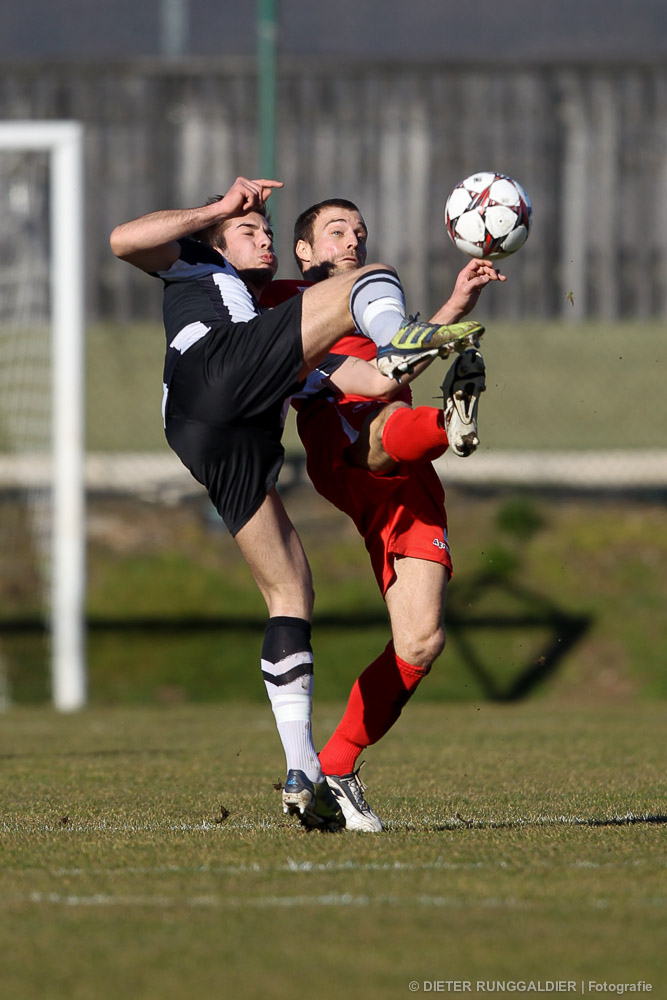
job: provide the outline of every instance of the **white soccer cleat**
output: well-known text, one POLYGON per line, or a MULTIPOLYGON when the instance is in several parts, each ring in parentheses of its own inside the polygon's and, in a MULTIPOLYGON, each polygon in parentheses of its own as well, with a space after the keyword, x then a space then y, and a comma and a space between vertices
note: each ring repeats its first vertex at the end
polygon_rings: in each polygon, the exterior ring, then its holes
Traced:
POLYGON ((340 776, 332 775, 324 776, 345 818, 345 829, 350 830, 356 830, 366 832, 382 832, 383 824, 365 800, 364 793, 366 787, 359 778, 360 765, 357 770, 349 774, 340 776))
POLYGON ((475 348, 470 348, 459 355, 451 366, 442 384, 444 419, 445 428, 451 449, 458 457, 467 457, 475 451, 479 444, 477 429, 477 414, 480 393, 485 391, 485 365, 481 353, 475 348))

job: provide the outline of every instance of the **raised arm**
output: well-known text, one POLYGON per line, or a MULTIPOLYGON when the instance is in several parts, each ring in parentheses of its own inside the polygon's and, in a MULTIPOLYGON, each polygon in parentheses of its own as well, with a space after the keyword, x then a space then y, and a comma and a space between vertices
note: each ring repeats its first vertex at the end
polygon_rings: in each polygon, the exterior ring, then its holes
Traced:
POLYGON ((250 180, 239 176, 221 200, 196 208, 156 211, 115 227, 110 236, 111 249, 116 256, 147 272, 167 270, 179 257, 178 240, 226 219, 262 207, 273 189, 283 187, 282 182, 264 179, 250 180))
MULTIPOLYGON (((368 362, 356 357, 349 357, 330 377, 331 382, 342 392, 348 395, 356 395, 374 399, 392 400, 404 386, 420 375, 431 364, 432 358, 417 365, 411 373, 403 374, 399 380, 390 379, 383 375, 372 362, 368 362)), ((492 281, 505 281, 506 277, 497 270, 492 261, 472 259, 459 273, 451 296, 429 320, 445 324, 457 322, 474 308, 484 287, 492 281)))
POLYGON ((493 281, 505 282, 507 277, 499 272, 492 261, 480 259, 472 259, 458 274, 452 294, 449 298, 431 318, 431 321, 446 324, 457 322, 473 310, 485 286, 493 281))

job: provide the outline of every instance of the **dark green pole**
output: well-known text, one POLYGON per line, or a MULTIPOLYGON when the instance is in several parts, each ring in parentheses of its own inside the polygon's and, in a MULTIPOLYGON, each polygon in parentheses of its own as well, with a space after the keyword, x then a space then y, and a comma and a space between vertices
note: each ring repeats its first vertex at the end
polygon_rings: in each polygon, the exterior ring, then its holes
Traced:
POLYGON ((257 0, 257 51, 258 73, 258 157, 259 177, 271 179, 275 178, 276 158, 276 63, 277 35, 277 0, 257 0))

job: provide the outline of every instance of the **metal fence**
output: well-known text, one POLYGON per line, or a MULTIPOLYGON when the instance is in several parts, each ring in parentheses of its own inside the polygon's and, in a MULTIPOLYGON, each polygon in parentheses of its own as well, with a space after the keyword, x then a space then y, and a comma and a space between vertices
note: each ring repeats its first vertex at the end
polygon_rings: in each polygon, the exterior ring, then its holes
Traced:
MULTIPOLYGON (((370 228, 370 257, 395 264, 406 286, 409 308, 427 314, 440 304, 464 260, 445 235, 442 214, 447 194, 459 179, 479 169, 497 169, 515 176, 532 196, 535 224, 525 249, 502 264, 511 279, 499 294, 484 299, 484 318, 506 322, 544 320, 562 322, 652 320, 651 356, 632 368, 632 399, 622 403, 630 372, 600 350, 585 354, 585 372, 573 353, 572 379, 583 426, 600 402, 609 406, 606 439, 596 431, 596 449, 624 448, 625 454, 603 456, 607 471, 592 476, 593 482, 615 486, 622 482, 665 488, 663 403, 649 394, 653 408, 650 438, 618 440, 613 407, 636 406, 644 366, 658 383, 667 360, 654 326, 667 316, 667 65, 496 67, 492 65, 319 63, 301 61, 279 67, 277 172, 287 185, 271 199, 283 277, 297 274, 291 253, 291 224, 306 205, 335 194, 358 202, 370 228), (641 471, 636 466, 636 448, 651 448, 641 471), (586 380, 596 381, 596 404, 589 404, 586 380)), ((199 204, 210 194, 224 190, 238 174, 254 174, 257 161, 256 71, 253 60, 200 60, 185 64, 140 60, 117 65, 8 65, 0 79, 0 119, 72 118, 84 123, 86 187, 86 289, 90 344, 100 324, 157 321, 160 314, 160 285, 112 257, 107 237, 115 224, 154 209, 199 204)), ((144 403, 152 387, 135 385, 132 354, 126 353, 125 373, 88 370, 89 388, 102 427, 111 432, 122 412, 134 429, 126 444, 90 433, 89 483, 103 487, 137 484, 137 470, 142 468, 147 490, 163 495, 174 477, 186 489, 183 471, 164 445, 159 427, 160 344, 155 353, 152 408, 144 403), (136 454, 102 462, 98 451, 163 453, 157 465, 136 454)), ((564 463, 563 455, 583 447, 574 435, 558 440, 561 384, 555 381, 540 397, 543 432, 537 445, 492 433, 492 450, 505 452, 502 475, 481 452, 472 463, 453 463, 448 475, 474 481, 478 475, 496 481, 551 477, 589 482, 596 462, 564 463), (558 452, 548 470, 539 459, 541 449, 558 452)), ((0 235, 0 259, 9 262, 16 242, 10 219, 0 235)), ((498 409, 497 424, 522 418, 498 409)), ((499 392, 483 401, 490 420, 499 392)), ((137 340, 143 364, 149 349, 137 340)))
MULTIPOLYGON (((293 219, 308 203, 337 194, 359 202, 371 230, 371 256, 392 262, 400 272, 411 302, 424 311, 437 306, 460 259, 443 234, 442 209, 455 182, 479 169, 497 169, 517 177, 534 200, 534 230, 519 263, 511 260, 512 286, 491 308, 504 317, 665 317, 667 307, 667 65, 528 67, 365 64, 299 61, 279 68, 277 171, 287 184, 273 204, 283 276, 294 273, 289 236, 293 219)), ((109 65, 18 65, 6 68, 0 80, 0 118, 74 118, 86 126, 87 239, 88 249, 87 297, 90 320, 154 317, 156 297, 139 275, 118 264, 108 252, 108 235, 113 225, 152 209, 202 203, 207 195, 225 188, 237 174, 254 174, 257 160, 256 72, 253 60, 199 61, 186 65, 144 61, 109 65)))

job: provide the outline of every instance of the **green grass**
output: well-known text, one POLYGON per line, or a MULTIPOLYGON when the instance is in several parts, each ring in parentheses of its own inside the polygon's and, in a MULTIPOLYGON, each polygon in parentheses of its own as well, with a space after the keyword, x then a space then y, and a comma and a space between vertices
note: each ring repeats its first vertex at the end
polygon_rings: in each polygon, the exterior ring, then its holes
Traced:
MULTIPOLYGON (((475 981, 592 980, 614 984, 647 981, 663 997, 667 975, 664 931, 666 914, 664 706, 655 704, 567 709, 537 702, 517 707, 412 704, 381 745, 366 752, 369 799, 388 824, 383 835, 307 833, 281 815, 276 783, 283 777, 282 757, 267 706, 235 705, 89 711, 62 718, 45 709, 14 709, 3 718, 0 734, 3 791, 0 941, 1 996, 17 1000, 105 1000, 122 996, 152 1000, 204 996, 288 998, 296 994, 388 1000, 409 996, 409 983, 451 980, 475 981)), ((318 742, 335 726, 341 705, 318 705, 313 724, 318 742)))
MULTIPOLYGON (((615 703, 667 696, 667 622, 663 613, 667 596, 667 526, 662 505, 615 500, 582 502, 515 496, 481 499, 450 489, 447 502, 455 569, 447 600, 448 646, 417 694, 419 700, 476 702, 513 696, 549 698, 565 703, 615 703)), ((209 519, 206 506, 197 502, 166 508, 136 501, 106 499, 91 503, 89 520, 88 657, 91 700, 96 704, 247 700, 265 701, 258 663, 266 609, 232 539, 209 519)), ((327 701, 344 699, 354 679, 385 645, 389 636, 386 612, 371 573, 363 544, 352 525, 306 487, 289 493, 286 500, 311 560, 317 596, 313 634, 317 698, 327 701)), ((8 677, 10 698, 21 704, 48 698, 47 656, 40 638, 20 629, 0 631, 0 665, 8 677)), ((35 575, 12 563, 6 550, 0 554, 0 601, 3 623, 34 614, 35 575)))
MULTIPOLYGON (((504 695, 522 677, 536 679, 528 694, 601 702, 667 695, 667 627, 662 609, 667 598, 667 525, 661 505, 514 499, 475 500, 464 493, 449 492, 448 512, 455 567, 447 604, 449 644, 418 694, 425 699, 473 700, 504 695), (587 630, 541 680, 537 666, 554 641, 564 641, 572 621, 583 620, 587 630), (510 526, 512 510, 535 529, 525 538, 510 526)), ((170 632, 92 631, 90 637, 92 694, 104 702, 135 692, 135 700, 151 700, 165 683, 168 696, 191 698, 265 697, 255 669, 265 614, 263 603, 230 537, 213 530, 191 508, 161 513, 159 522, 152 507, 118 510, 120 525, 132 520, 135 542, 126 541, 122 559, 113 548, 113 535, 99 536, 91 545, 90 614, 102 624, 106 616, 146 619, 209 621, 211 628, 201 633, 175 628, 170 632)), ((317 596, 313 636, 319 697, 329 700, 344 699, 354 679, 389 639, 386 612, 371 573, 363 543, 349 521, 306 488, 286 497, 311 561, 317 596)))
MULTIPOLYGON (((573 324, 533 321, 515 323, 489 321, 482 345, 487 365, 488 388, 483 400, 483 447, 494 449, 602 449, 664 446, 663 374, 667 367, 667 338, 664 324, 659 321, 573 324), (649 400, 651 416, 647 421, 645 404, 649 400)), ((164 334, 160 325, 91 326, 87 336, 87 443, 90 451, 166 449, 160 418, 161 380, 164 334)), ((438 395, 445 367, 437 363, 414 383, 415 402, 428 405, 438 395)), ((285 440, 289 451, 301 451, 293 422, 289 420, 285 440)))
MULTIPOLYGON (((528 449, 561 450, 663 448, 665 423, 662 382, 667 365, 667 340, 664 323, 591 322, 584 324, 530 321, 514 324, 489 322, 481 344, 487 367, 487 389, 482 400, 481 435, 483 449, 528 449), (649 401, 650 420, 643 402, 649 401)), ((436 394, 443 375, 433 366, 415 384, 416 402, 427 403, 436 394)))
POLYGON ((95 325, 88 328, 86 336, 86 448, 91 451, 167 451, 160 411, 162 392, 162 371, 165 347, 165 334, 162 325, 157 324, 121 324, 95 325))

